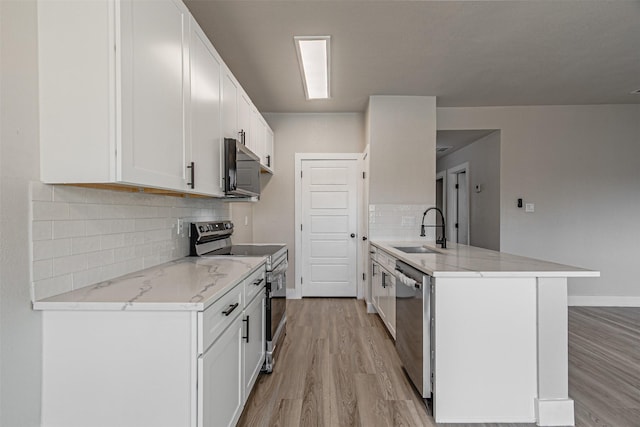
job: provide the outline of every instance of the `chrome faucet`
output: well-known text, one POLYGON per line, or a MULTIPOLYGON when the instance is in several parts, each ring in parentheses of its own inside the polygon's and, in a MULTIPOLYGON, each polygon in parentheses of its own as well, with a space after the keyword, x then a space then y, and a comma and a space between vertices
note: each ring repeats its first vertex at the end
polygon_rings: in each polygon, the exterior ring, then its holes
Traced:
POLYGON ((425 231, 425 227, 442 227, 442 236, 440 239, 436 238, 436 244, 440 244, 442 249, 446 248, 446 232, 445 219, 443 213, 439 208, 435 207, 431 207, 424 211, 422 221, 421 228, 421 232, 420 236, 422 237, 426 236, 425 231), (435 225, 425 225, 424 223, 426 215, 430 210, 435 210, 440 213, 442 221, 442 225, 433 224, 435 225))

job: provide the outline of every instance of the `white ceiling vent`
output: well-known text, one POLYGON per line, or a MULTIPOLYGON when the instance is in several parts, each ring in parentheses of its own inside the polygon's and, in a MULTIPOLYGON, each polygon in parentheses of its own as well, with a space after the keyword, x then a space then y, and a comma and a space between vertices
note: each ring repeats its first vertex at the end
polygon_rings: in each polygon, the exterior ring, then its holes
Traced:
POLYGON ((436 153, 443 153, 452 148, 452 146, 436 146, 436 153))

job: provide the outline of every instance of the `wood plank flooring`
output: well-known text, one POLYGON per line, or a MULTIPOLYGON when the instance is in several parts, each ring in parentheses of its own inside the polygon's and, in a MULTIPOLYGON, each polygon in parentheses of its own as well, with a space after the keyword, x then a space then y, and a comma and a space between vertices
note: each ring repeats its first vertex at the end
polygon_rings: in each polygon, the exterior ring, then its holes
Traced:
MULTIPOLYGON (((323 299, 288 300, 288 318, 287 333, 272 374, 261 374, 239 422, 238 426, 411 426, 484 427, 497 426, 510 427, 531 426, 535 424, 436 424, 403 372, 392 340, 377 315, 367 315, 363 301, 352 299, 323 299)), ((569 315, 570 396, 576 400, 576 427, 640 427, 640 309, 570 308, 569 315)))

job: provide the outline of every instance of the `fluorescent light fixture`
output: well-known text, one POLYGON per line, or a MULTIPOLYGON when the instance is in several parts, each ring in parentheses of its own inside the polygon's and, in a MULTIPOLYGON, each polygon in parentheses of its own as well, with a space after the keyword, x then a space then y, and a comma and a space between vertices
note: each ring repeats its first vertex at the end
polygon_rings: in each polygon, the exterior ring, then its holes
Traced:
POLYGON ((330 97, 329 87, 330 41, 330 36, 295 36, 294 40, 303 81, 305 93, 307 99, 326 99, 330 97))

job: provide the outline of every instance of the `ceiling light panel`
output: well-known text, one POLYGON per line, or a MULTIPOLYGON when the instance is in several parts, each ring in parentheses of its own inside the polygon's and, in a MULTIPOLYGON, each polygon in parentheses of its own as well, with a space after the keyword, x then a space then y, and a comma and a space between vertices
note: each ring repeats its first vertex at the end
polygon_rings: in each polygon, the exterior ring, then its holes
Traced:
POLYGON ((330 61, 330 36, 295 36, 294 40, 303 81, 305 93, 307 99, 326 99, 330 97, 329 83, 330 81, 329 71, 330 61))

